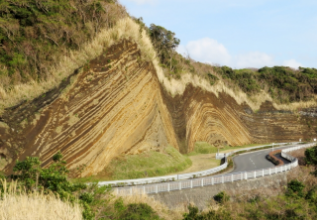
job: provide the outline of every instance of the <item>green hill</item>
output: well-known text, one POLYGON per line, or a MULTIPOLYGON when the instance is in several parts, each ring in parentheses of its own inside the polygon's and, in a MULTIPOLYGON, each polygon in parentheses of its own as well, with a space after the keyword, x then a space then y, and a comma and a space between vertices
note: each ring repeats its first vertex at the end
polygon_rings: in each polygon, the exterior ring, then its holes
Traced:
MULTIPOLYGON (((14 86, 30 82, 38 82, 50 80, 51 70, 63 57, 69 55, 70 51, 77 50, 85 43, 92 39, 103 29, 111 28, 121 18, 127 15, 125 8, 115 0, 100 0, 96 1, 84 0, 9 0, 0 0, 0 100, 5 96, 8 91, 12 90, 14 86)), ((8 107, 5 102, 5 107, 8 107)))

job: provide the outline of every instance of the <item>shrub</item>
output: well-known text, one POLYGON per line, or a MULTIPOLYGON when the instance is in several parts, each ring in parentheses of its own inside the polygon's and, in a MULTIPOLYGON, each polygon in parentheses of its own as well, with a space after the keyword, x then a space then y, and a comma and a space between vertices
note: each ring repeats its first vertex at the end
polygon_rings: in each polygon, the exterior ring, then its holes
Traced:
POLYGON ((116 213, 116 219, 127 220, 156 220, 160 219, 159 217, 153 209, 149 205, 142 203, 134 203, 126 205, 124 205, 122 198, 119 198, 115 203, 114 205, 116 213))
POLYGON ((317 175, 317 146, 314 146, 316 147, 306 149, 305 154, 305 158, 306 156, 305 160, 308 166, 309 165, 313 165, 315 168, 315 172, 313 173, 316 177, 317 175))
POLYGON ((288 186, 288 189, 286 195, 291 196, 298 195, 296 196, 302 197, 304 196, 303 189, 304 191, 305 185, 303 183, 297 180, 293 180, 289 182, 287 186, 288 186))
POLYGON ((190 205, 188 208, 189 209, 189 213, 186 213, 182 216, 184 217, 183 220, 229 220, 233 219, 230 213, 222 208, 218 209, 217 211, 212 209, 207 212, 203 213, 199 213, 198 208, 190 205))
POLYGON ((222 204, 223 204, 228 201, 230 200, 230 196, 229 196, 224 192, 223 191, 219 193, 213 197, 216 202, 222 204))
POLYGON ((156 214, 152 208, 148 205, 143 203, 138 203, 140 204, 129 204, 127 208, 124 213, 120 216, 122 220, 152 220, 159 219, 158 215, 156 214))
POLYGON ((58 194, 63 199, 67 199, 71 201, 75 201, 75 197, 71 193, 87 188, 85 184, 74 184, 70 183, 67 179, 67 175, 68 171, 65 166, 66 162, 62 160, 62 156, 59 151, 53 158, 54 163, 47 168, 41 168, 39 158, 35 157, 28 157, 23 161, 17 161, 13 169, 13 174, 11 175, 11 179, 20 181, 21 186, 26 188, 27 192, 43 189, 45 193, 53 192, 58 194))
POLYGON ((306 195, 305 199, 311 203, 311 204, 315 204, 316 208, 317 206, 317 186, 315 186, 315 187, 308 191, 307 195, 306 195))

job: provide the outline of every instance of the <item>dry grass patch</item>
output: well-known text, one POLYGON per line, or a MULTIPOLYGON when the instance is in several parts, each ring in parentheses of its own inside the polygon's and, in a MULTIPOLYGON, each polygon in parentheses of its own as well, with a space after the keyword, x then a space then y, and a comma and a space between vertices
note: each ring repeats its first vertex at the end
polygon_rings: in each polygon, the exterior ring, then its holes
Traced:
POLYGON ((60 220, 82 220, 82 210, 78 204, 73 205, 69 203, 61 201, 60 199, 53 195, 45 195, 37 192, 28 194, 22 191, 18 191, 16 183, 7 184, 6 181, 2 181, 3 191, 0 195, 2 199, 0 201, 0 220, 60 220))

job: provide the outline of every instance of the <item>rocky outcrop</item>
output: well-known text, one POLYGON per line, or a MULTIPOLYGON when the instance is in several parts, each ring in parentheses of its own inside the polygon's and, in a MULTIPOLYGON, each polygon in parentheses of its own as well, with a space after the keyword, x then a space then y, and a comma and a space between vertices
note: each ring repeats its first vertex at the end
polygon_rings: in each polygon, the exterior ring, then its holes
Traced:
MULTIPOLYGON (((3 118, 10 128, 5 132, 1 131, 1 138, 6 142, 2 148, 13 148, 20 152, 11 152, 10 157, 22 159, 28 156, 39 156, 45 165, 49 164, 53 155, 58 151, 62 152, 73 175, 84 176, 95 174, 103 170, 112 159, 121 154, 134 154, 149 150, 160 150, 169 144, 178 149, 176 136, 171 122, 171 118, 161 96, 160 86, 151 63, 140 61, 140 52, 135 43, 125 41, 110 48, 103 55, 92 61, 82 68, 80 73, 73 75, 73 83, 69 83, 68 88, 61 88, 43 96, 50 102, 38 112, 36 107, 37 99, 29 103, 25 103, 15 108, 7 110, 3 118), (50 100, 58 94, 60 96, 53 101, 50 100)), ((7 166, 8 172, 13 166, 7 166)), ((41 99, 41 103, 48 102, 41 99)))
POLYGON ((104 51, 102 55, 91 61, 64 80, 59 87, 52 90, 32 101, 26 101, 5 111, 0 121, 0 154, 7 162, 4 171, 10 173, 16 159, 22 160, 27 156, 39 156, 46 166, 50 164, 52 156, 57 152, 61 151, 73 176, 87 176, 97 174, 107 167, 111 160, 122 154, 135 154, 151 150, 162 151, 168 144, 185 153, 193 150, 195 142, 203 141, 220 146, 225 144, 233 146, 247 144, 255 142, 274 142, 295 141, 301 138, 310 138, 315 125, 307 126, 305 115, 275 109, 271 102, 264 102, 256 114, 246 103, 238 103, 235 98, 225 92, 215 94, 188 83, 184 92, 173 96, 160 82, 154 65, 150 62, 143 60, 138 45, 129 40, 124 40, 104 51))

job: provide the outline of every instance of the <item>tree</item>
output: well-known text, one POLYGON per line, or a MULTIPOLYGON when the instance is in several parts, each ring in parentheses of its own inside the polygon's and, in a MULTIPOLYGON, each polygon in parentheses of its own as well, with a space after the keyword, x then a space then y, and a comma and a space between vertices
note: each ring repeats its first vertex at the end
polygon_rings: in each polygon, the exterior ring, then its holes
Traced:
POLYGON ((154 46, 157 51, 162 63, 164 63, 169 62, 170 56, 170 51, 173 50, 179 45, 180 41, 179 39, 175 38, 175 33, 164 28, 165 27, 158 26, 154 24, 151 24, 149 30, 149 34, 151 38, 152 42, 154 46))
POLYGON ((23 184, 27 191, 28 191, 32 190, 38 179, 39 174, 41 170, 40 164, 40 160, 36 157, 28 157, 23 161, 21 161, 17 160, 16 164, 13 169, 14 174, 10 176, 13 180, 18 180, 23 184))

